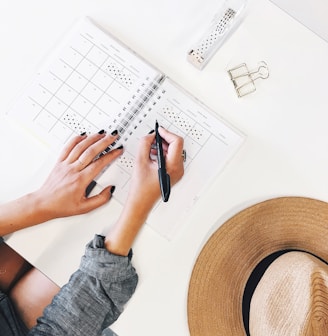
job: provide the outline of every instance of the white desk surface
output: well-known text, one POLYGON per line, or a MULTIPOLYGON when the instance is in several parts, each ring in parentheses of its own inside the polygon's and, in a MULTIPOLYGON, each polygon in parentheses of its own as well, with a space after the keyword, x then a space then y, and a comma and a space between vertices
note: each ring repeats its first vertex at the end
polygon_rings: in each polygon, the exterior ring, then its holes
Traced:
MULTIPOLYGON (((186 52, 207 26, 218 7, 217 0, 170 0, 159 2, 149 1, 79 0, 47 2, 39 0, 21 1, 13 0, 0 2, 0 30, 2 45, 0 56, 0 111, 4 112, 36 69, 41 60, 79 16, 88 15, 240 129, 248 135, 246 143, 197 204, 189 224, 182 228, 174 240, 168 242, 145 225, 134 246, 134 263, 140 275, 138 288, 123 314, 112 328, 120 335, 188 335, 186 303, 189 279, 195 259, 210 233, 233 214, 259 201, 279 196, 294 195, 311 197, 328 201, 328 117, 326 99, 328 72, 328 44, 267 0, 250 0, 245 21, 202 72, 194 68, 186 61, 186 52), (238 99, 226 70, 244 61, 252 67, 262 60, 266 61, 270 69, 270 78, 257 82, 257 91, 251 95, 238 99)), ((85 245, 96 232, 105 232, 117 210, 114 203, 87 215, 54 221, 16 233, 6 239, 8 243, 60 285, 64 284, 77 267, 85 245)), ((36 177, 40 162, 46 155, 45 149, 29 145, 35 141, 9 125, 1 117, 0 124, 1 147, 0 151, 1 173, 0 180, 1 190, 0 201, 4 202, 21 194, 42 181, 36 177)))
POLYGON ((313 32, 328 42, 328 22, 327 18, 328 8, 328 2, 325 0, 270 0, 280 8, 307 27, 313 32))

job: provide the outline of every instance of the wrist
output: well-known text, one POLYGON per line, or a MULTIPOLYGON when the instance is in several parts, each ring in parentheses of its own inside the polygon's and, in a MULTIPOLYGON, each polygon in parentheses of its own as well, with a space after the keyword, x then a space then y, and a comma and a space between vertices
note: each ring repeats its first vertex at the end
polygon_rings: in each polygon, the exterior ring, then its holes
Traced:
POLYGON ((156 200, 147 199, 143 201, 139 198, 131 196, 126 203, 118 220, 115 224, 110 230, 105 239, 105 248, 110 252, 114 254, 119 255, 126 256, 129 252, 132 247, 133 242, 138 233, 145 222, 152 208, 156 202, 156 200))
POLYGON ((52 219, 56 216, 52 213, 51 208, 48 201, 42 194, 41 190, 37 190, 37 191, 31 193, 26 196, 29 199, 28 202, 30 206, 35 211, 31 214, 35 223, 41 223, 52 219))
POLYGON ((157 188, 146 188, 142 190, 139 188, 131 188, 125 203, 125 208, 131 209, 132 212, 139 215, 147 217, 149 213, 157 202, 161 196, 160 192, 159 183, 157 188), (138 192, 135 191, 138 190, 138 192))
POLYGON ((1 206, 0 209, 1 216, 0 217, 0 236, 5 235, 43 222, 51 218, 46 215, 46 211, 39 205, 40 203, 38 193, 34 192, 25 195, 19 198, 1 206))

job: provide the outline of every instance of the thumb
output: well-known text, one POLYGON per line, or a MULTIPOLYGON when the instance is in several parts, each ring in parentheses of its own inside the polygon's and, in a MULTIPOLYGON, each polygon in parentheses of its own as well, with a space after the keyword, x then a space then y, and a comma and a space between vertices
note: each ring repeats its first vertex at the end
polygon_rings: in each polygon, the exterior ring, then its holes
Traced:
POLYGON ((109 186, 105 188, 104 188, 100 193, 94 196, 85 199, 85 202, 84 202, 82 211, 85 213, 93 210, 103 205, 108 202, 111 198, 115 188, 114 186, 109 186))

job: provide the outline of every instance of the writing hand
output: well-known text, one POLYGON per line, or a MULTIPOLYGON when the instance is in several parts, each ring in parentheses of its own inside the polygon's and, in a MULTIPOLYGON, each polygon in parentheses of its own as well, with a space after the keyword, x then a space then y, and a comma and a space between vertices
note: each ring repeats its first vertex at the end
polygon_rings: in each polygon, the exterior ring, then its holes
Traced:
MULTIPOLYGON (((155 142, 155 134, 149 134, 140 140, 139 150, 136 159, 129 195, 129 201, 134 198, 133 202, 137 202, 139 199, 142 200, 143 205, 153 206, 160 196, 160 189, 158 173, 158 164, 156 156, 156 149, 152 148, 155 142)), ((183 139, 180 137, 160 127, 159 132, 163 140, 163 147, 166 164, 167 173, 170 175, 171 185, 172 186, 183 176, 184 170, 182 154, 183 146, 183 139)))

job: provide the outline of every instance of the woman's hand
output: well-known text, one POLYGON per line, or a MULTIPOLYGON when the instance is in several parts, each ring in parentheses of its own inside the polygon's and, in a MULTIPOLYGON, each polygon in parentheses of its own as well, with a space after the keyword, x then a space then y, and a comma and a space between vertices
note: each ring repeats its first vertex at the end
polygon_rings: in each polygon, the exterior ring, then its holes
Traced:
MULTIPOLYGON (((152 158, 156 154, 156 150, 152 148, 155 140, 155 133, 143 137, 140 141, 128 197, 120 217, 105 238, 105 246, 110 252, 120 255, 127 255, 137 234, 147 218, 149 213, 161 195, 158 173, 158 165, 157 160, 152 158)), ((178 182, 184 174, 183 155, 182 157, 183 147, 183 139, 180 137, 160 127, 159 132, 163 140, 163 146, 166 163, 166 168, 167 172, 170 176, 171 186, 178 182)))
MULTIPOLYGON (((153 148, 155 143, 155 134, 153 133, 142 138, 140 142, 139 149, 136 159, 129 195, 128 202, 143 203, 139 205, 152 207, 159 198, 161 194, 158 173, 158 164, 156 154, 156 150, 153 148)), ((161 127, 159 127, 159 133, 163 140, 163 147, 166 164, 166 168, 167 172, 170 176, 171 186, 180 180, 184 173, 184 169, 182 153, 183 149, 183 139, 176 135, 161 127)))
POLYGON ((109 164, 122 154, 122 149, 115 149, 95 160, 98 154, 103 151, 117 139, 116 131, 108 135, 103 132, 89 136, 76 136, 69 142, 62 152, 55 166, 43 185, 40 189, 8 203, 0 206, 0 236, 8 234, 24 228, 44 222, 51 219, 85 213, 94 209, 106 203, 111 197, 111 186, 104 189, 100 194, 87 198, 85 195, 87 187, 96 176, 109 164))
POLYGON ((116 133, 107 135, 101 132, 90 136, 78 136, 73 138, 63 150, 55 166, 47 179, 43 185, 36 193, 39 201, 40 207, 48 215, 49 219, 85 213, 90 211, 106 203, 111 198, 111 186, 107 187, 99 194, 88 198, 85 196, 86 188, 95 177, 109 164, 122 154, 123 149, 115 149, 95 160, 96 156, 103 151, 117 139, 116 133))

